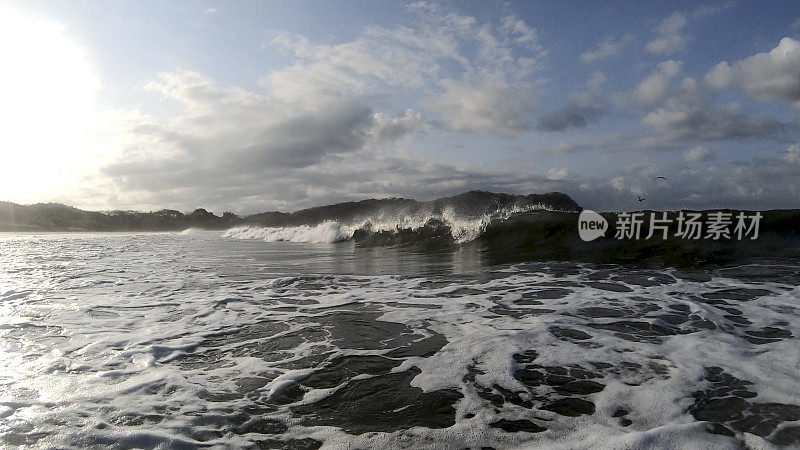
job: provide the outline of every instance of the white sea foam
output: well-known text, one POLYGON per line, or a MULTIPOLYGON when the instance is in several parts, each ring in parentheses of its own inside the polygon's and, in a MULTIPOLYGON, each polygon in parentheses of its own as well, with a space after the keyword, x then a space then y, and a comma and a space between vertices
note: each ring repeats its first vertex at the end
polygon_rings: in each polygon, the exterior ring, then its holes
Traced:
POLYGON ((223 233, 224 237, 243 239, 256 239, 263 240, 267 242, 276 242, 285 241, 299 243, 331 243, 340 242, 349 239, 353 236, 355 229, 351 227, 347 227, 335 221, 327 221, 315 226, 304 225, 293 227, 267 227, 245 226, 232 228, 223 233))
MULTIPOLYGON (((40 447, 74 448, 109 445, 152 448, 207 446, 245 448, 257 440, 316 438, 327 448, 457 448, 489 446, 511 448, 769 448, 770 444, 756 435, 737 431, 732 437, 711 434, 687 411, 695 401, 693 393, 710 388, 705 367, 718 366, 725 374, 752 383, 753 402, 800 405, 800 359, 795 340, 800 334, 800 286, 789 283, 718 276, 702 283, 670 276, 668 271, 640 273, 605 267, 535 264, 485 268, 481 273, 464 275, 362 276, 301 272, 277 275, 284 260, 262 267, 216 234, 191 234, 49 236, 9 239, 0 243, 0 318, 0 438, 28 439, 40 447), (238 414, 298 381, 335 356, 380 355, 388 351, 378 344, 414 332, 420 339, 439 333, 448 342, 432 355, 403 357, 395 373, 416 367, 421 371, 410 383, 428 393, 452 388, 464 396, 455 403, 455 424, 439 430, 420 426, 398 431, 351 434, 333 426, 303 426, 288 405, 269 405, 260 416, 285 423, 289 430, 276 435, 231 432, 238 414), (591 361, 613 365, 603 376, 604 390, 584 396, 597 407, 594 414, 568 418, 543 409, 505 404, 499 409, 477 393, 476 385, 526 391, 513 372, 523 366, 512 355, 535 349, 537 366, 592 368, 591 361), (332 314, 357 317, 352 326, 379 329, 381 323, 402 324, 408 330, 346 346, 332 314), (699 301, 701 295, 723 289, 765 289, 769 294, 723 306, 738 309, 750 325, 737 324, 720 305, 699 301), (645 322, 680 331, 670 335, 625 339, 609 325, 623 321, 645 322), (543 433, 506 432, 488 425, 500 419, 527 419, 547 428, 543 433), (778 327, 793 336, 763 346, 749 343, 746 332, 778 327), (691 328, 689 321, 672 324, 662 316, 682 309, 716 325, 715 329, 691 328), (586 340, 564 339, 552 333, 553 326, 566 327, 592 335, 586 340), (567 293, 526 303, 528 293, 558 287, 567 293), (586 317, 588 308, 611 308, 619 317, 586 317), (613 292, 590 284, 601 278, 631 291, 613 292), (624 428, 613 414, 624 407, 632 423, 624 428), (471 369, 477 369, 474 383, 464 380, 471 369)), ((326 399, 347 385, 310 390, 296 405, 326 399)), ((303 262, 301 245, 282 255, 303 262)), ((336 236, 341 229, 318 230, 318 236, 336 236)), ((551 395, 550 388, 542 385, 536 395, 551 395)), ((360 380, 373 375, 349 374, 360 380)))

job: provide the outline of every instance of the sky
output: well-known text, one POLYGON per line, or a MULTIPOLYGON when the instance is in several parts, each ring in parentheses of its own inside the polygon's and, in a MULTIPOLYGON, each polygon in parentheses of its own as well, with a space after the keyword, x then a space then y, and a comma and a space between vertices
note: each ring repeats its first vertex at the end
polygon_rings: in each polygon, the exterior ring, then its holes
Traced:
POLYGON ((521 194, 561 191, 591 210, 706 208, 767 209, 800 207, 800 2, 778 1, 644 2, 458 1, 177 1, 0 0, 0 200, 22 203, 58 202, 94 210, 203 209, 241 213, 302 208, 365 198, 407 197, 425 200, 475 189, 521 194))

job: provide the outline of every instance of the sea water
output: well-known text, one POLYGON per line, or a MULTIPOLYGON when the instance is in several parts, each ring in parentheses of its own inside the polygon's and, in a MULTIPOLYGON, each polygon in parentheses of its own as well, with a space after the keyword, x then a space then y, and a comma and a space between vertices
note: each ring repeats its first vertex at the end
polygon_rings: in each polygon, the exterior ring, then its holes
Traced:
POLYGON ((565 262, 489 263, 479 247, 462 244, 432 248, 360 244, 331 224, 305 229, 239 229, 226 232, 22 234, 0 234, 0 445, 57 448, 115 447, 122 448, 484 448, 765 448, 800 445, 800 266, 784 261, 764 261, 706 269, 642 268, 565 262))

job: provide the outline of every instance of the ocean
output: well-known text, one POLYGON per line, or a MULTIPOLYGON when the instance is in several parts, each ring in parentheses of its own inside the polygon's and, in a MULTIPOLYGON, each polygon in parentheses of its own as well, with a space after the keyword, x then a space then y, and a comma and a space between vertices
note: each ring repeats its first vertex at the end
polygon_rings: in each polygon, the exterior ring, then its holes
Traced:
POLYGON ((641 265, 566 258, 530 258, 503 247, 506 259, 475 238, 483 229, 465 227, 446 240, 433 231, 411 238, 367 238, 334 222, 314 226, 150 233, 0 233, 0 444, 10 447, 103 448, 759 448, 800 445, 800 265, 792 258, 764 258, 695 266, 641 265))

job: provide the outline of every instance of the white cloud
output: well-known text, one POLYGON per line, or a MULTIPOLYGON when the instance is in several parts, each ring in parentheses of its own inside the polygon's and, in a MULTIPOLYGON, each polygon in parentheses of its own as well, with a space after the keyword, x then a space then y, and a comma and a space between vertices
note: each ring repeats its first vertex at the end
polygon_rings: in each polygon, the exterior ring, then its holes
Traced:
POLYGON ((391 141, 410 136, 411 132, 417 129, 424 129, 428 130, 431 128, 420 112, 408 109, 402 116, 393 116, 390 114, 380 112, 373 115, 373 124, 371 134, 375 142, 379 144, 383 142, 391 141))
POLYGON ((547 180, 563 180, 567 178, 569 171, 565 166, 561 168, 552 168, 547 171, 546 176, 547 180))
POLYGON ((726 88, 731 84, 732 76, 732 70, 729 64, 725 61, 718 64, 707 73, 704 78, 706 83, 710 86, 717 89, 722 89, 726 88))
POLYGON ((668 60, 659 64, 652 73, 638 84, 633 93, 633 97, 638 103, 645 104, 651 104, 663 99, 667 93, 669 85, 672 80, 681 70, 683 62, 672 60, 668 60))
POLYGON ((441 116, 449 127, 457 131, 478 132, 488 134, 513 134, 528 129, 533 98, 533 92, 529 87, 509 84, 502 81, 489 81, 481 80, 469 81, 443 80, 439 83, 445 90, 426 105, 441 116))
POLYGON ((171 204, 178 198, 189 198, 213 208, 230 201, 247 209, 246 203, 258 195, 258 201, 299 201, 324 180, 313 174, 324 166, 370 161, 377 163, 376 149, 404 139, 415 130, 425 128, 426 124, 421 114, 411 109, 396 115, 385 112, 373 112, 372 108, 356 99, 320 97, 316 102, 292 102, 234 87, 220 87, 212 79, 193 71, 180 70, 162 74, 146 87, 176 103, 179 112, 170 120, 157 120, 143 115, 126 115, 117 125, 117 159, 104 166, 105 183, 126 194, 116 200, 121 204, 128 202, 155 206, 161 203, 171 204))
POLYGON ((292 53, 297 59, 291 66, 271 73, 262 80, 262 85, 271 90, 275 96, 290 101, 347 94, 378 95, 391 91, 394 95, 411 92, 422 92, 429 99, 427 104, 431 111, 439 115, 442 123, 457 131, 509 135, 528 128, 538 82, 534 77, 544 52, 538 44, 535 31, 518 18, 511 16, 504 17, 497 25, 477 23, 475 18, 444 11, 439 6, 416 1, 407 8, 417 15, 414 25, 389 28, 373 26, 353 41, 334 45, 311 44, 305 37, 282 34, 273 39, 273 44, 292 53))
POLYGON ((527 25, 524 21, 512 16, 505 16, 502 21, 502 31, 513 40, 516 44, 528 44, 537 45, 537 35, 535 30, 527 25))
POLYGON ((691 19, 703 19, 715 16, 726 12, 735 7, 735 1, 732 0, 716 4, 704 4, 697 7, 691 14, 691 19))
POLYGON ((732 87, 740 89, 753 98, 760 101, 771 102, 777 101, 787 103, 800 110, 800 41, 785 36, 778 45, 768 53, 759 53, 731 64, 725 61, 721 62, 705 75, 706 82, 718 89, 732 87))
POLYGON ((653 39, 646 44, 645 48, 648 52, 661 55, 670 55, 684 50, 693 38, 687 34, 685 29, 690 22, 706 19, 723 13, 731 9, 735 6, 735 2, 732 0, 714 4, 702 4, 689 13, 675 12, 666 18, 657 26, 652 30, 654 34, 653 39))
POLYGON ((655 131, 657 135, 642 137, 637 144, 641 147, 669 147, 681 142, 726 140, 730 139, 747 140, 769 136, 785 127, 780 121, 767 117, 750 115, 737 103, 718 105, 714 102, 715 96, 703 83, 699 83, 693 78, 687 77, 678 82, 677 79, 682 63, 670 60, 662 63, 629 94, 633 102, 649 109, 641 122, 655 131))
POLYGON ((663 20, 657 27, 653 29, 655 36, 645 47, 647 51, 656 54, 667 55, 675 53, 684 49, 692 38, 684 34, 684 28, 687 24, 686 16, 682 13, 676 12, 663 20))
POLYGON ((684 152, 683 157, 685 161, 692 163, 711 160, 714 156, 707 148, 701 145, 690 149, 684 152))
POLYGON ((598 43, 595 49, 586 51, 580 55, 580 59, 585 63, 588 63, 614 56, 618 54, 632 42, 635 36, 626 33, 617 39, 607 38, 598 43))

